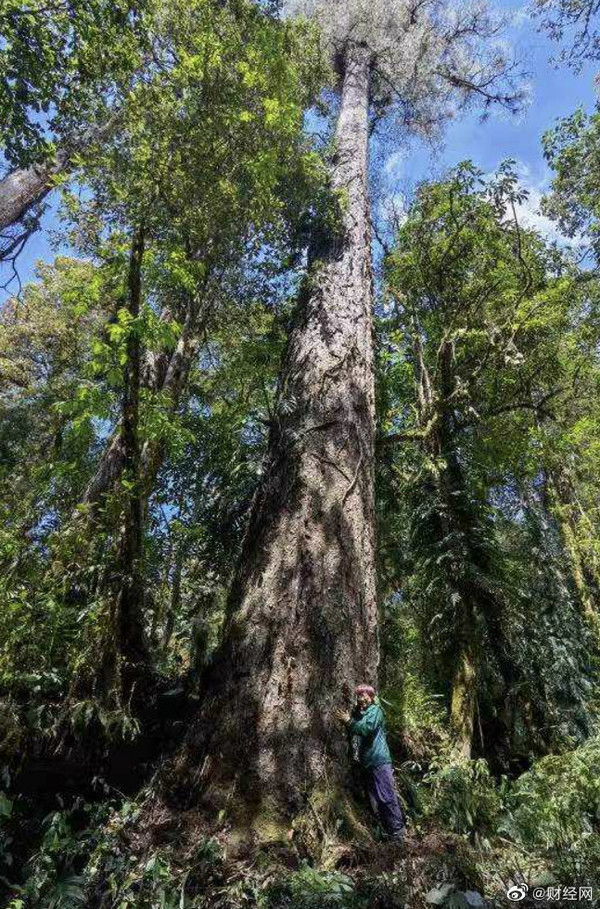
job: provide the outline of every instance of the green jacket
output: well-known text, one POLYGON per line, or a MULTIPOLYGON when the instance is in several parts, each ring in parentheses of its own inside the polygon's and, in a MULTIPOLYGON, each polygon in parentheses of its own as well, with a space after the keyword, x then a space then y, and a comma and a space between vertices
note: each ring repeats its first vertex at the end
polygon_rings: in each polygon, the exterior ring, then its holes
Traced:
POLYGON ((350 723, 348 728, 351 736, 359 737, 359 760, 362 767, 366 769, 374 769, 385 764, 391 764, 391 757, 386 738, 385 725, 385 718, 382 708, 375 701, 361 714, 356 714, 350 723))

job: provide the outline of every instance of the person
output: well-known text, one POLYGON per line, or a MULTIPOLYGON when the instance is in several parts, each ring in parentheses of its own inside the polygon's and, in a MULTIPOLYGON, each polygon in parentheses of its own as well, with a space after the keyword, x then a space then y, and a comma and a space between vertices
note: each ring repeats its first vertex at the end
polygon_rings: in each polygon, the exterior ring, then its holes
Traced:
POLYGON ((387 741, 385 727, 385 717, 372 686, 361 684, 355 688, 356 707, 352 715, 346 711, 337 710, 337 718, 346 725, 351 737, 358 739, 358 758, 365 778, 367 791, 372 808, 388 837, 397 841, 403 837, 405 830, 404 816, 398 800, 395 786, 391 756, 387 741))

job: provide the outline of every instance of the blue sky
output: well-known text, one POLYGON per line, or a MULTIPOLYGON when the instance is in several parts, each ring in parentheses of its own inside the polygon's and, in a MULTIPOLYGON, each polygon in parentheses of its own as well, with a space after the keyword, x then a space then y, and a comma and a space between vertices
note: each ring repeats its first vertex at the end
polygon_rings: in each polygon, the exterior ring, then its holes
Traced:
POLYGON ((449 124, 439 148, 433 148, 414 142, 407 148, 389 156, 386 167, 388 190, 393 193, 394 184, 401 191, 409 191, 416 181, 441 175, 462 160, 470 159, 485 173, 494 171, 501 161, 508 158, 515 159, 523 184, 529 191, 529 199, 520 212, 522 218, 551 236, 556 236, 555 226, 538 213, 541 194, 549 187, 552 175, 543 158, 541 141, 543 135, 559 119, 570 114, 579 106, 591 112, 596 102, 595 77, 599 67, 589 64, 576 74, 565 65, 556 66, 552 61, 562 48, 538 30, 536 21, 531 19, 525 6, 504 2, 495 6, 510 15, 513 23, 508 34, 509 41, 528 76, 529 97, 527 105, 519 115, 512 116, 502 112, 492 113, 484 123, 475 111, 449 124))
MULTIPOLYGON (((513 24, 508 37, 529 74, 530 100, 525 110, 516 117, 494 112, 483 124, 475 112, 453 122, 448 126, 442 144, 435 148, 416 142, 395 152, 391 149, 386 166, 386 183, 390 193, 409 190, 415 182, 431 176, 437 176, 460 161, 469 158, 485 172, 492 172, 504 158, 516 158, 523 183, 531 193, 522 213, 525 220, 552 235, 554 227, 537 213, 541 194, 548 187, 551 176, 544 162, 541 147, 541 135, 559 119, 580 106, 592 111, 596 98, 594 82, 596 66, 587 65, 577 74, 564 66, 556 67, 549 60, 558 53, 559 48, 538 30, 523 8, 517 4, 503 2, 500 8, 513 14, 513 24)), ((33 237, 20 259, 19 270, 23 283, 32 278, 36 259, 51 260, 55 255, 48 232, 57 227, 54 203, 44 217, 44 230, 33 237)))

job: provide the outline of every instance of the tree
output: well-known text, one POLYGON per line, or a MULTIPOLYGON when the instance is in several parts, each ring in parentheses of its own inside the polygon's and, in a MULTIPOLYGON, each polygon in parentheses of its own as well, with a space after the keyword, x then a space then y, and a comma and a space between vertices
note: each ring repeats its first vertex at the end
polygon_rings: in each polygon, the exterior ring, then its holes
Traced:
MULTIPOLYGON (((258 292, 267 300, 270 282, 285 288, 311 214, 308 207, 322 208, 325 202, 319 154, 305 142, 301 119, 323 72, 312 31, 305 26, 275 21, 251 3, 219 5, 202 0, 192 4, 175 2, 162 12, 159 48, 165 65, 136 86, 120 116, 119 132, 112 132, 80 171, 88 191, 83 198, 65 193, 65 208, 73 244, 112 279, 111 316, 94 345, 93 392, 105 380, 110 394, 82 396, 63 404, 67 422, 98 426, 96 447, 103 446, 69 519, 62 520, 61 533, 86 539, 85 556, 63 565, 84 611, 93 614, 86 651, 89 659, 81 661, 81 683, 73 687, 80 693, 92 693, 108 703, 126 704, 136 682, 136 669, 147 670, 150 610, 143 563, 152 505, 159 474, 169 454, 172 434, 188 395, 188 378, 228 302, 258 292), (135 254, 139 230, 143 229, 144 256, 135 254)), ((72 559, 73 547, 65 547, 67 558, 72 559)))
MULTIPOLYGON (((573 374, 572 382, 578 392, 568 413, 561 415, 560 427, 545 427, 548 458, 548 494, 572 562, 572 567, 582 600, 592 621, 598 623, 600 577, 596 544, 598 524, 590 484, 591 478, 595 473, 595 445, 586 445, 579 449, 584 433, 595 439, 597 430, 596 375, 591 354, 584 365, 573 374)), ((596 112, 589 116, 579 109, 545 134, 543 142, 545 156, 555 173, 550 191, 543 201, 543 209, 558 225, 562 232, 573 240, 578 256, 588 266, 580 278, 588 312, 587 329, 580 342, 586 349, 594 346, 597 297, 598 234, 600 205, 596 178, 600 153, 600 115, 596 112)))
POLYGON ((543 136, 543 146, 545 158, 555 173, 551 190, 543 201, 544 211, 556 222, 563 233, 591 251, 597 259, 598 218, 600 211, 600 201, 596 177, 600 156, 600 115, 597 111, 589 116, 579 110, 570 116, 563 119, 543 136))
MULTIPOLYGON (((508 545, 509 533, 523 537, 523 528, 511 530, 510 508, 520 508, 533 522, 540 519, 534 484, 545 462, 536 456, 537 421, 555 422, 555 413, 570 410, 571 370, 593 358, 592 350, 578 350, 579 321, 586 306, 574 292, 577 282, 564 261, 518 224, 515 207, 523 199, 514 174, 507 166, 489 183, 468 164, 458 168, 445 183, 422 186, 387 263, 388 285, 398 308, 392 327, 400 334, 396 341, 415 381, 411 408, 401 398, 399 410, 391 409, 390 425, 396 429, 383 437, 382 444, 415 442, 421 450, 411 470, 409 454, 397 456, 410 469, 409 493, 413 508, 409 546, 413 554, 414 592, 425 646, 437 654, 437 676, 446 692, 456 759, 470 759, 481 728, 505 724, 504 735, 513 736, 512 721, 488 693, 498 686, 516 714, 527 716, 533 741, 544 726, 545 705, 534 695, 545 674, 545 662, 533 653, 523 660, 524 644, 516 632, 537 604, 527 598, 535 585, 524 567, 515 568, 521 556, 508 545), (517 489, 518 505, 509 506, 512 487, 517 489)), ((564 621, 573 628, 574 643, 585 638, 585 627, 578 621, 574 585, 562 579, 560 592, 545 591, 549 623, 564 621)), ((551 525, 544 528, 549 576, 562 557, 562 574, 568 574, 567 563, 551 525)), ((556 691, 546 698, 550 704, 561 703, 556 691)))
POLYGON ((561 59, 577 69, 586 60, 598 59, 600 48, 600 36, 595 23, 600 6, 596 0, 546 0, 535 0, 533 7, 536 14, 540 17, 542 28, 557 42, 568 39, 568 46, 561 52, 561 59))
POLYGON ((337 70, 340 105, 333 140, 331 184, 341 203, 337 226, 323 225, 311 244, 309 274, 301 294, 280 373, 277 411, 272 423, 263 485, 256 495, 228 607, 223 644, 207 683, 207 701, 197 725, 196 747, 211 755, 211 781, 217 789, 239 779, 243 797, 261 816, 283 808, 283 815, 300 807, 299 793, 308 793, 324 779, 339 780, 345 771, 345 742, 334 730, 333 712, 360 679, 376 680, 378 657, 374 541, 373 461, 374 453, 373 299, 368 192, 369 123, 372 105, 395 110, 403 123, 426 129, 449 114, 453 103, 459 106, 482 94, 486 104, 499 100, 510 106, 518 102, 514 94, 493 88, 511 68, 497 55, 483 61, 480 40, 496 32, 485 13, 466 11, 444 15, 421 6, 370 7, 368 17, 361 3, 291 5, 289 13, 307 10, 321 26, 324 44, 337 70), (271 804, 259 804, 268 779, 271 804))
MULTIPOLYGON (((319 156, 304 145, 300 130, 302 110, 323 76, 311 34, 287 24, 284 29, 250 3, 219 7, 201 1, 184 9, 177 2, 163 15, 159 46, 164 62, 159 78, 139 85, 121 120, 122 135, 116 135, 84 174, 97 196, 88 206, 74 206, 81 226, 74 229, 73 238, 83 251, 96 255, 103 242, 98 229, 103 217, 124 225, 143 217, 149 239, 154 237, 153 256, 160 324, 171 327, 169 347, 146 350, 142 380, 147 393, 176 412, 199 341, 213 324, 235 274, 240 275, 257 254, 263 258, 265 274, 276 256, 266 248, 298 243, 308 207, 309 187, 317 206, 323 205, 319 156), (216 183, 212 174, 221 169, 225 175, 216 183), (153 138, 158 131, 163 138, 159 145, 153 138)), ((82 497, 92 516, 120 476, 124 456, 116 426, 82 497)), ((145 441, 140 458, 147 495, 160 466, 164 438, 145 441)))
POLYGON ((104 691, 115 691, 117 673, 125 696, 130 698, 133 687, 149 664, 149 658, 144 623, 144 586, 142 565, 143 545, 143 504, 140 456, 140 418, 141 344, 139 323, 143 302, 142 273, 145 244, 144 226, 140 223, 132 236, 126 294, 126 312, 130 321, 125 350, 120 429, 121 446, 123 461, 120 489, 124 499, 121 524, 114 567, 114 578, 109 581, 112 602, 108 635, 110 643, 104 649, 102 665, 104 691))
POLYGON ((0 55, 0 121, 3 127, 0 149, 11 169, 0 182, 0 260, 14 263, 31 233, 38 229, 43 202, 52 189, 78 167, 79 159, 117 127, 118 114, 142 64, 143 53, 149 49, 151 12, 148 3, 113 2, 62 2, 6 0, 0 4, 0 29, 3 39, 0 55))
POLYGON ((125 381, 132 371, 131 344, 144 348, 152 337, 166 342, 165 332, 149 317, 147 296, 152 287, 150 260, 146 254, 142 272, 140 316, 131 318, 128 262, 101 266, 64 259, 42 269, 37 282, 26 286, 22 299, 5 307, 0 325, 1 470, 0 595, 6 619, 0 644, 3 664, 0 686, 9 696, 26 697, 27 678, 39 680, 30 705, 48 699, 52 715, 58 704, 75 730, 74 747, 92 738, 99 750, 122 739, 116 721, 128 708, 127 690, 135 683, 133 706, 136 710, 143 694, 149 702, 149 664, 160 677, 182 673, 198 659, 204 626, 211 629, 206 646, 212 647, 250 501, 259 476, 276 372, 284 334, 280 295, 265 297, 265 273, 243 294, 231 294, 207 340, 200 342, 186 384, 184 400, 174 414, 142 386, 139 407, 122 420, 124 405, 132 400, 125 381), (120 416, 128 434, 123 446, 133 461, 148 440, 164 436, 163 460, 148 495, 144 473, 128 463, 93 525, 70 520, 81 491, 94 468, 109 423, 120 416), (139 540, 135 524, 142 498, 142 551, 133 561, 129 544, 139 540), (180 595, 170 581, 180 574, 180 595), (142 579, 141 603, 134 583, 142 579), (90 710, 91 720, 83 720, 84 709, 90 710))
MULTIPOLYGON (((57 540, 57 531, 74 506, 78 488, 91 468, 94 440, 93 423, 82 414, 80 421, 68 419, 62 403, 95 394, 106 400, 112 393, 104 382, 94 388, 89 380, 95 340, 109 317, 114 300, 110 279, 89 263, 60 257, 54 264, 40 267, 38 281, 27 286, 20 301, 11 301, 3 307, 0 328, 0 405, 2 414, 0 483, 2 503, 2 529, 0 551, 3 578, 0 596, 8 619, 3 631, 3 688, 19 691, 28 673, 36 674, 44 698, 66 693, 73 665, 81 651, 80 627, 82 607, 74 577, 61 570, 68 562, 69 539, 57 540), (67 587, 74 587, 74 597, 64 596, 67 587)), ((71 562, 84 561, 90 544, 76 539, 71 562)))

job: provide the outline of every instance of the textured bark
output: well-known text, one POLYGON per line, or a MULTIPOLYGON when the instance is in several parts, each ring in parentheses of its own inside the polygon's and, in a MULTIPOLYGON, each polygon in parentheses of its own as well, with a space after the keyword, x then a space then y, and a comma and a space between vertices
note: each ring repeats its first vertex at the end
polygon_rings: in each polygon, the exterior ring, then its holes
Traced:
POLYGON ((93 515, 107 493, 114 489, 122 474, 125 460, 125 455, 121 430, 119 425, 111 435, 102 453, 96 470, 83 495, 82 503, 89 507, 89 512, 93 515))
POLYGON ((600 615, 598 611, 598 592, 600 584, 594 567, 582 552, 578 539, 577 503, 575 490, 565 471, 555 470, 547 474, 544 486, 547 510, 554 517, 569 563, 572 578, 577 594, 582 614, 597 638, 600 639, 600 615))
MULTIPOLYGON (((223 645, 208 679, 208 695, 198 727, 216 786, 223 779, 238 778, 246 804, 261 798, 261 785, 279 805, 294 811, 302 797, 327 776, 331 780, 345 773, 346 741, 332 711, 349 703, 354 684, 362 680, 375 683, 378 663, 377 616, 374 563, 374 504, 373 500, 374 400, 372 294, 368 200, 368 115, 371 60, 366 49, 354 45, 346 53, 341 104, 335 137, 332 182, 345 198, 342 224, 336 235, 322 236, 312 255, 311 276, 300 302, 282 365, 276 420, 272 426, 264 481, 255 499, 231 598, 223 645), (203 732, 212 727, 210 741, 202 740, 203 732)), ((193 740, 196 759, 199 738, 193 740)))
POLYGON ((56 158, 43 164, 18 169, 8 174, 0 183, 0 230, 4 230, 13 224, 23 219, 28 212, 44 200, 53 187, 52 181, 54 177, 64 171, 68 164, 69 156, 65 151, 57 153, 56 158))
POLYGON ((59 175, 71 169, 74 156, 87 146, 108 136, 115 127, 118 118, 115 114, 106 124, 86 130, 78 137, 72 137, 59 147, 54 158, 26 168, 18 168, 7 175, 0 183, 0 231, 22 220, 27 214, 44 200, 54 186, 54 179, 59 175))

